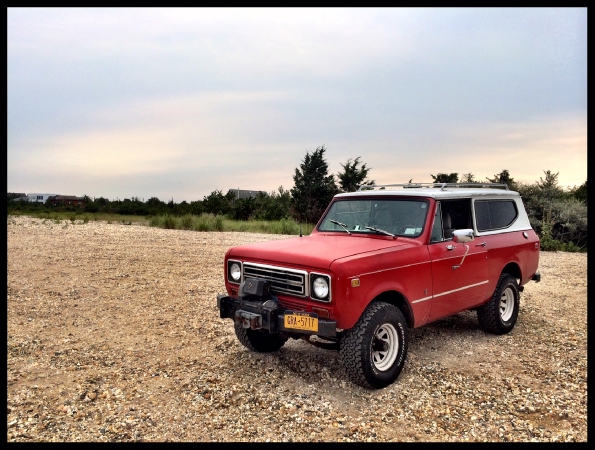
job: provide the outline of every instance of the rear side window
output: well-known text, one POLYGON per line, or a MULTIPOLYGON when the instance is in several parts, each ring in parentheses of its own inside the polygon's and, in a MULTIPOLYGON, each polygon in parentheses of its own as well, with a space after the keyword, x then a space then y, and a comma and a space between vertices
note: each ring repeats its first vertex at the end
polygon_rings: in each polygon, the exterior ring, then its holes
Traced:
POLYGON ((484 200, 482 201, 475 201, 475 213, 477 229, 479 232, 483 231, 487 231, 505 228, 511 225, 516 219, 518 215, 516 204, 513 200, 484 200))

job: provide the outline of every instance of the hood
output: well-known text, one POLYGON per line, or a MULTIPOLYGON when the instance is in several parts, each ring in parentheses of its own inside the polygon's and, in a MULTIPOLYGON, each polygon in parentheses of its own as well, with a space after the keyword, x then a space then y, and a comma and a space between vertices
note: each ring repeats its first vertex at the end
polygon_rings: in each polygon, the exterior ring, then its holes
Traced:
POLYGON ((311 268, 328 269, 333 262, 339 259, 365 253, 391 248, 400 247, 407 248, 413 245, 409 240, 378 238, 369 236, 312 234, 308 236, 291 238, 237 246, 229 250, 229 258, 247 259, 251 261, 274 265, 287 264, 294 266, 302 266, 311 268))

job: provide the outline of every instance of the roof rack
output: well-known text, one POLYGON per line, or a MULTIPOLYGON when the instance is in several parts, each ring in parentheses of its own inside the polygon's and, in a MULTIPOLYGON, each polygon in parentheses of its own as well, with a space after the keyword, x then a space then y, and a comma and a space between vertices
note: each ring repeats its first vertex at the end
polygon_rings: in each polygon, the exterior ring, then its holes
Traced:
POLYGON ((503 183, 427 183, 423 182, 421 183, 412 183, 373 185, 363 185, 359 186, 358 191, 369 190, 380 190, 388 188, 421 188, 423 187, 438 188, 442 191, 446 190, 446 188, 473 187, 478 188, 504 188, 505 190, 509 190, 507 184, 503 183))

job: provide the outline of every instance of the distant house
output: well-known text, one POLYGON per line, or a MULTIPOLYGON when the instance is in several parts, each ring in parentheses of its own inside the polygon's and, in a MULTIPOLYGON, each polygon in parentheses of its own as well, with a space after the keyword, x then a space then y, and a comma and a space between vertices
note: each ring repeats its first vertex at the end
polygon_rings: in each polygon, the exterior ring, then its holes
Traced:
POLYGON ((27 200, 27 196, 26 193, 9 193, 11 192, 7 193, 7 198, 8 200, 21 201, 25 201, 27 200))
POLYGON ((36 202, 45 203, 48 199, 48 198, 56 196, 56 194, 43 194, 33 193, 31 194, 27 194, 27 200, 30 202, 36 202))
POLYGON ((233 189, 229 189, 227 195, 228 195, 233 192, 235 198, 238 199, 254 198, 255 197, 260 193, 266 194, 266 191, 257 191, 247 190, 233 189))
POLYGON ((80 206, 84 206, 84 198, 75 196, 65 195, 55 195, 50 197, 50 201, 53 206, 65 205, 80 206))

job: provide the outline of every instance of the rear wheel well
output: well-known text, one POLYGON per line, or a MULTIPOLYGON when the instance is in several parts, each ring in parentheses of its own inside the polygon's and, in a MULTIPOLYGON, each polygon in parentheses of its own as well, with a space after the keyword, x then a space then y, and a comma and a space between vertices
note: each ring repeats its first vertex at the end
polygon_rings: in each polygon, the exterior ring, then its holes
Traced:
POLYGON ((517 279, 517 280, 521 280, 521 272, 520 268, 517 263, 511 262, 504 267, 501 273, 507 273, 511 275, 517 279))
POLYGON ((413 312, 409 304, 405 298, 402 294, 396 291, 387 291, 380 294, 373 299, 372 302, 385 302, 393 305, 400 309, 405 318, 408 327, 413 328, 414 323, 414 319, 413 312))

